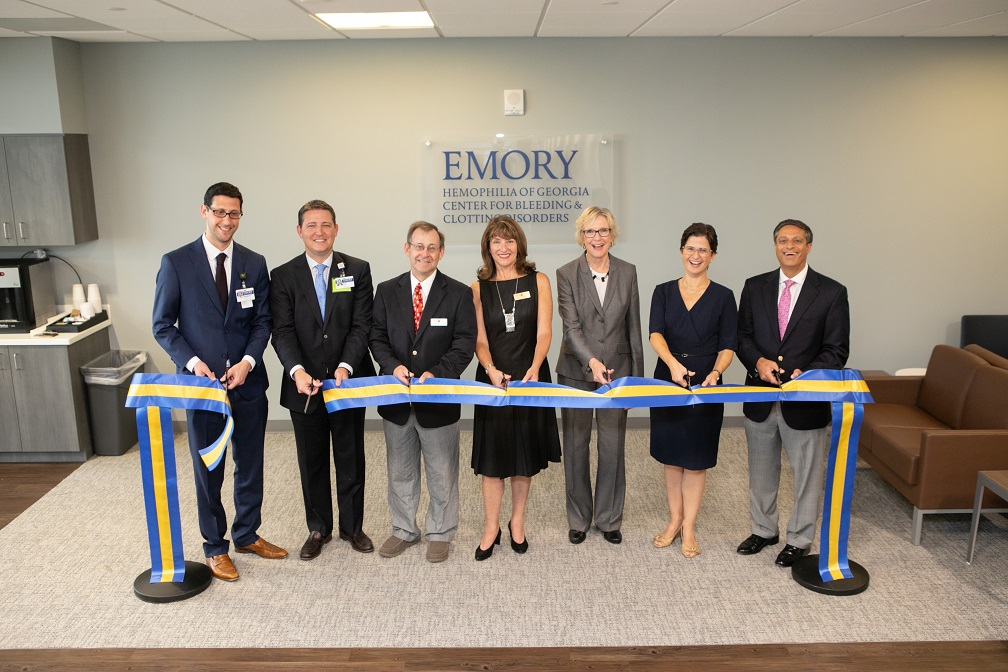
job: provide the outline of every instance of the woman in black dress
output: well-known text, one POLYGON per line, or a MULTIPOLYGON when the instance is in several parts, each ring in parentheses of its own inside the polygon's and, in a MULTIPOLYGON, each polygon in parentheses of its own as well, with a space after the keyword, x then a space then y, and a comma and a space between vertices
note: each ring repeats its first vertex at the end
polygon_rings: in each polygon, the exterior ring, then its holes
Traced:
MULTIPOLYGON (((733 358, 737 343, 737 305, 731 289, 710 281, 706 273, 716 255, 718 243, 715 227, 695 222, 682 233, 680 249, 684 271, 682 278, 656 286, 652 300, 649 326, 650 342, 658 357, 654 377, 687 387, 717 385, 733 358)), ((690 407, 651 408, 651 455, 663 465, 670 516, 668 527, 654 537, 653 543, 656 548, 668 547, 681 532, 683 556, 691 558, 701 553, 695 536, 695 524, 705 485, 706 470, 715 466, 723 414, 723 404, 698 404, 690 407)))
MULTIPOLYGON (((552 337, 552 295, 548 277, 536 271, 535 264, 527 260, 527 241, 521 228, 511 217, 501 215, 491 218, 480 241, 483 264, 472 287, 478 326, 476 353, 479 363, 476 379, 505 389, 509 380, 551 382, 546 357, 552 337)), ((512 506, 509 530, 511 548, 518 553, 525 553, 528 547, 525 531, 524 516, 532 476, 560 458, 560 441, 554 409, 475 406, 472 457, 471 465, 475 473, 482 476, 482 492, 486 519, 481 542, 474 553, 477 561, 489 558, 501 537, 500 514, 506 479, 511 481, 512 506)))

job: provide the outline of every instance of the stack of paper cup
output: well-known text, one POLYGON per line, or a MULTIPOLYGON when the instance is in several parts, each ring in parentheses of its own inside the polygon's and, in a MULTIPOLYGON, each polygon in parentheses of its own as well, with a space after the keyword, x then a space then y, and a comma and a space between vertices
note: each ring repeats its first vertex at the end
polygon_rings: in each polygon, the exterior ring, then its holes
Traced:
POLYGON ((93 283, 88 285, 87 298, 87 303, 90 304, 93 309, 93 314, 101 313, 102 309, 102 302, 98 286, 99 285, 93 283))
POLYGON ((74 284, 72 287, 72 307, 74 313, 79 313, 82 305, 85 301, 84 289, 82 284, 74 284))

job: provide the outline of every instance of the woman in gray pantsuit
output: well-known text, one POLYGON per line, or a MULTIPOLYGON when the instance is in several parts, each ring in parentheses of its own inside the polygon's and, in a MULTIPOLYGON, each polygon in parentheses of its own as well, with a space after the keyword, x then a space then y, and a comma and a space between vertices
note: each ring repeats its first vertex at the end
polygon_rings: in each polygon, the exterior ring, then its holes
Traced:
MULTIPOLYGON (((556 367, 558 383, 579 389, 592 390, 623 376, 643 376, 643 355, 636 267, 609 254, 618 234, 615 218, 609 209, 590 206, 580 215, 576 223, 576 240, 586 253, 557 270, 558 307, 563 324, 563 340, 556 367)), ((618 545, 623 539, 620 531, 625 494, 625 434, 627 413, 625 409, 565 409, 561 409, 569 541, 574 544, 582 543, 593 521, 608 542, 618 545), (589 463, 589 448, 593 412, 596 419, 598 458, 595 491, 593 500, 589 463)))

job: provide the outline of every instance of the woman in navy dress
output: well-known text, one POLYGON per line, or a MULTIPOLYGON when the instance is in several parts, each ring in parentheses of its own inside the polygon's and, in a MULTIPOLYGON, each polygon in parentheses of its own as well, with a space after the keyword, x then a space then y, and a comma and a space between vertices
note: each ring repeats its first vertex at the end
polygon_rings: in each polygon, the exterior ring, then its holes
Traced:
MULTIPOLYGON (((478 281, 472 285, 478 327, 476 353, 479 363, 475 379, 505 389, 509 380, 551 382, 546 356, 550 346, 552 333, 552 293, 548 277, 536 271, 535 264, 528 260, 526 238, 521 228, 510 216, 498 215, 490 220, 481 239, 482 266, 477 273, 478 281)), ((510 479, 512 504, 509 525, 510 547, 521 555, 529 548, 525 533, 525 512, 532 476, 553 462, 560 462, 561 450, 555 409, 542 407, 492 407, 476 405, 474 409, 473 446, 471 464, 475 474, 480 475, 485 514, 485 524, 481 542, 474 553, 477 562, 489 558, 501 537, 500 514, 506 479, 510 479)))
MULTIPOLYGON (((716 256, 718 242, 715 227, 695 222, 682 233, 680 248, 684 272, 681 278, 657 286, 652 299, 649 328, 650 342, 658 357, 654 377, 687 387, 717 385, 733 358, 737 343, 737 306, 733 291, 708 279, 708 268, 716 256)), ((653 543, 656 548, 668 547, 681 532, 683 556, 693 558, 701 552, 696 540, 695 525, 706 481, 706 470, 715 466, 723 414, 723 404, 698 404, 690 406, 651 409, 650 455, 663 464, 670 516, 668 527, 654 537, 653 543)))

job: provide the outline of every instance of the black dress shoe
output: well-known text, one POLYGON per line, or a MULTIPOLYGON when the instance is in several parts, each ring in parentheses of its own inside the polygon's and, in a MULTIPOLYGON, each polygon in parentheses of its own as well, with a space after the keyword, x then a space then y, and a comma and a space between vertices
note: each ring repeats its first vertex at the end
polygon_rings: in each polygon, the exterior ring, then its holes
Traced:
POLYGON ((373 552, 374 548, 372 541, 363 531, 350 535, 340 530, 339 534, 339 538, 349 542, 354 550, 363 553, 369 553, 373 552))
POLYGON ((755 534, 752 534, 737 547, 737 554, 750 555, 758 553, 765 547, 779 543, 779 535, 769 538, 765 538, 755 534))
POLYGON ((499 529, 494 541, 488 549, 482 549, 481 544, 477 546, 475 553, 475 561, 482 561, 487 559, 492 556, 493 552, 495 546, 500 544, 501 538, 501 530, 499 529))
POLYGON ((778 555, 775 561, 775 564, 782 567, 790 567, 799 559, 809 553, 809 548, 800 548, 787 544, 778 555))
POLYGON ((603 538, 608 542, 612 544, 620 544, 622 541, 622 535, 619 529, 603 532, 603 538))
POLYGON ((329 543, 332 538, 332 533, 324 537, 317 531, 312 531, 303 546, 300 552, 300 559, 305 560, 309 560, 315 558, 321 553, 323 545, 329 543))
POLYGON ((528 544, 527 537, 522 543, 517 543, 514 539, 511 527, 511 521, 509 521, 509 531, 510 541, 511 547, 513 551, 519 554, 524 554, 528 549, 528 544))
POLYGON ((579 544, 585 541, 586 533, 578 530, 570 529, 568 535, 569 540, 571 544, 579 544))

